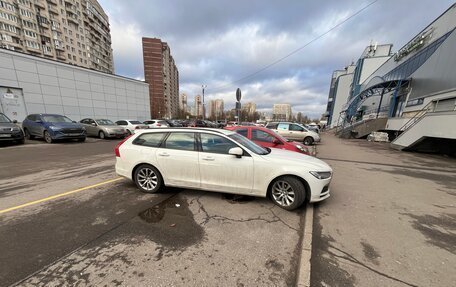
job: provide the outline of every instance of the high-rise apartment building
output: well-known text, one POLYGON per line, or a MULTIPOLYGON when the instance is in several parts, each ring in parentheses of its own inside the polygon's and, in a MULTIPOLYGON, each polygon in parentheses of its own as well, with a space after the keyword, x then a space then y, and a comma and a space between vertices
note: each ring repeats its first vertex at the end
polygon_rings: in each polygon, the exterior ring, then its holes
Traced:
POLYGON ((203 116, 203 112, 202 97, 200 95, 196 95, 195 97, 194 104, 194 115, 198 118, 203 116))
POLYGON ((145 81, 149 83, 150 91, 151 118, 174 118, 178 116, 179 112, 179 75, 177 67, 171 53, 170 48, 167 43, 155 38, 142 38, 144 63, 145 81))
POLYGON ((186 94, 184 93, 183 92, 180 96, 179 105, 179 107, 182 113, 185 114, 188 112, 188 105, 187 101, 188 99, 186 94))
POLYGON ((84 67, 108 73, 114 73, 109 20, 102 8, 96 0, 0 0, 0 47, 70 64, 84 67))
POLYGON ((291 104, 274 104, 273 107, 273 119, 276 120, 284 120, 286 121, 291 120, 292 114, 291 104))
POLYGON ((248 102, 242 105, 242 107, 243 112, 244 112, 249 116, 253 116, 256 112, 256 104, 253 102, 248 102))
POLYGON ((223 99, 217 99, 215 100, 210 100, 209 105, 209 111, 208 109, 209 114, 209 118, 214 119, 221 119, 223 116, 224 107, 224 103, 223 99))

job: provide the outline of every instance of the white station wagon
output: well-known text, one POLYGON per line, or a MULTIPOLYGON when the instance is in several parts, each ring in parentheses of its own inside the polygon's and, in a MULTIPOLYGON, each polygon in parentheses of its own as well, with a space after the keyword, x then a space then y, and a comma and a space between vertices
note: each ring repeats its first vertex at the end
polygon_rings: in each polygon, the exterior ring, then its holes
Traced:
POLYGON ((154 193, 164 186, 170 186, 245 195, 263 197, 269 196, 274 203, 287 210, 292 210, 301 206, 305 201, 312 202, 321 201, 329 197, 329 186, 333 170, 324 162, 316 158, 290 151, 275 149, 265 149, 233 131, 214 129, 188 128, 164 128, 157 130, 142 130, 118 144, 115 150, 116 156, 116 173, 133 181, 141 191, 148 193, 154 193))

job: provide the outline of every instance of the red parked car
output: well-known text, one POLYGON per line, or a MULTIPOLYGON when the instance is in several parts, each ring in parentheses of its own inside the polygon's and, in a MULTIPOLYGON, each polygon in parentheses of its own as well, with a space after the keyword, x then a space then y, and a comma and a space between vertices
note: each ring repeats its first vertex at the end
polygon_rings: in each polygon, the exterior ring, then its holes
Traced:
POLYGON ((309 149, 300 143, 288 140, 267 128, 255 126, 232 126, 230 127, 226 127, 225 129, 237 132, 238 133, 251 140, 257 144, 263 147, 276 148, 288 150, 306 154, 310 155, 309 149))

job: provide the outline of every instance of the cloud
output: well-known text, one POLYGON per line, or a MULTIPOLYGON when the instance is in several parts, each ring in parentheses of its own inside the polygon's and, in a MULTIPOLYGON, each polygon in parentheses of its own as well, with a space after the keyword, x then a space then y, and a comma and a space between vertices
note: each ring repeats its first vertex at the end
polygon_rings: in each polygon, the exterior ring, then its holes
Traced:
POLYGON ((273 103, 291 103, 295 112, 301 112, 312 117, 319 117, 325 110, 332 70, 342 68, 358 58, 364 49, 372 40, 381 43, 393 43, 396 51, 451 5, 451 1, 444 0, 440 1, 425 0, 412 2, 407 0, 380 0, 362 13, 290 57, 253 77, 232 84, 232 82, 252 73, 302 46, 323 33, 367 4, 366 0, 342 1, 337 0, 321 1, 292 0, 288 1, 242 0, 221 1, 185 0, 137 0, 133 1, 115 0, 100 0, 101 4, 110 17, 116 73, 139 79, 143 78, 141 36, 156 37, 168 42, 179 70, 181 92, 186 92, 190 100, 197 94, 201 94, 201 84, 207 84, 207 98, 224 98, 227 109, 233 105, 236 87, 240 87, 244 93, 243 101, 256 101, 258 109, 266 110, 271 109, 273 103))

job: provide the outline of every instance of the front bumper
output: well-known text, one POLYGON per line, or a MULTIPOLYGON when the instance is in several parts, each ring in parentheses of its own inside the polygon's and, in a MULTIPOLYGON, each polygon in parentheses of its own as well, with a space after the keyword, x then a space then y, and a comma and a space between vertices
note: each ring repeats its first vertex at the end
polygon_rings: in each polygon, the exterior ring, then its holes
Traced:
POLYGON ((0 141, 19 141, 24 140, 24 136, 22 132, 18 133, 0 133, 0 141))
POLYGON ((310 197, 310 202, 319 202, 324 200, 330 197, 330 193, 329 182, 327 185, 323 187, 319 194, 312 194, 311 199, 310 197))
POLYGON ((56 140, 71 139, 82 139, 87 137, 86 132, 78 133, 65 133, 58 131, 53 131, 51 135, 52 139, 56 140))

